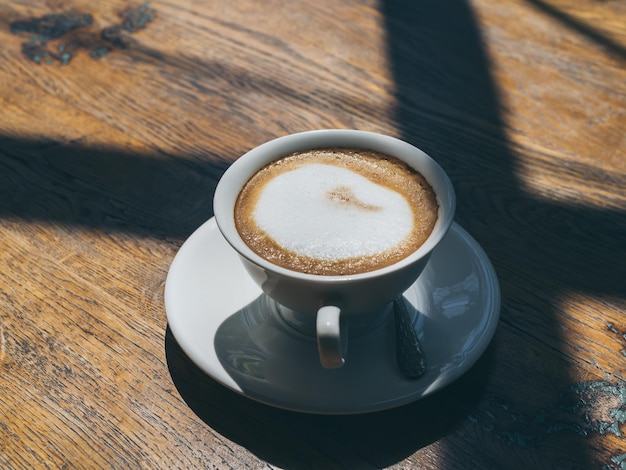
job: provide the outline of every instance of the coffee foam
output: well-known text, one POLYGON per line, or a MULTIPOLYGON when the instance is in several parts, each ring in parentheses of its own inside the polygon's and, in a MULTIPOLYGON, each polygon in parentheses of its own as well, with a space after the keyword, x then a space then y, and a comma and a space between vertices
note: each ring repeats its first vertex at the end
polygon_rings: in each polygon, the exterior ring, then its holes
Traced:
POLYGON ((279 175, 266 184, 257 201, 254 217, 256 224, 279 245, 299 255, 326 260, 345 260, 350 258, 380 254, 400 244, 410 233, 413 226, 413 216, 407 200, 400 194, 373 182, 350 170, 327 164, 310 164, 279 175))
POLYGON ((437 204, 432 190, 420 174, 395 158, 368 151, 344 149, 324 149, 295 154, 274 162, 261 170, 249 181, 238 199, 236 213, 237 228, 245 242, 261 256, 277 264, 293 269, 310 273, 335 275, 362 272, 385 266, 405 257, 419 247, 431 232, 437 215, 437 204), (429 210, 422 211, 425 205, 429 210))

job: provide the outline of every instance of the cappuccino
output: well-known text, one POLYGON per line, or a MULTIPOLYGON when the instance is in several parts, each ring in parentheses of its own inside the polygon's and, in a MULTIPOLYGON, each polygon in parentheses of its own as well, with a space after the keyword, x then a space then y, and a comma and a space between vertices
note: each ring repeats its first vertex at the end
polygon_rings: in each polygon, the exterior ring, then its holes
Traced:
POLYGON ((401 160, 382 153, 359 149, 329 148, 298 152, 279 159, 260 169, 245 185, 239 195, 235 207, 235 223, 240 236, 251 249, 268 261, 291 270, 320 275, 348 275, 376 270, 392 264, 406 257, 420 247, 430 234, 437 220, 438 206, 435 193, 422 175, 401 160))

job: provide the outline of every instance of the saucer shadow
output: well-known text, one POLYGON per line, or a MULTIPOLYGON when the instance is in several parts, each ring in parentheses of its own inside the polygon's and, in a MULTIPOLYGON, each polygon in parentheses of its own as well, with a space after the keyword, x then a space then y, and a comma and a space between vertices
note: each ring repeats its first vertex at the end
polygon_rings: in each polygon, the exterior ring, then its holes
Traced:
POLYGON ((321 415, 295 412, 269 406, 238 394, 223 386, 208 376, 189 359, 179 345, 168 326, 166 333, 165 346, 167 363, 174 384, 184 401, 197 416, 213 429, 270 464, 285 468, 311 468, 316 467, 333 468, 349 466, 358 468, 369 467, 381 468, 400 462, 420 449, 433 443, 449 434, 466 420, 481 399, 492 367, 491 346, 472 368, 458 380, 434 394, 404 406, 370 413, 347 415, 321 415))

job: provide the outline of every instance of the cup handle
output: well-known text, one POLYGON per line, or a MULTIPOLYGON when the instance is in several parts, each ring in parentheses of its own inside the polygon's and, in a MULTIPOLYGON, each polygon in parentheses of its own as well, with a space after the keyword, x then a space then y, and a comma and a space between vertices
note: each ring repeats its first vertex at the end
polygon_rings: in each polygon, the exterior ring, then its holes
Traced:
POLYGON ((343 355, 344 347, 342 339, 340 320, 341 310, 335 306, 324 306, 317 311, 316 327, 318 350, 321 364, 324 368, 333 369, 339 368, 343 366, 345 362, 343 355))

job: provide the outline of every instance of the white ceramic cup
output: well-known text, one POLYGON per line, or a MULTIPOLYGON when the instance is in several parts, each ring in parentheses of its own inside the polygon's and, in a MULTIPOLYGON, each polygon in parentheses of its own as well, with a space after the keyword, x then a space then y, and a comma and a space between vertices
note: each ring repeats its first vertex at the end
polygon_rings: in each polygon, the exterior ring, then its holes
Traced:
POLYGON ((341 367, 344 363, 346 332, 342 330, 351 319, 386 311, 386 306, 413 284, 425 266, 432 251, 444 237, 452 223, 455 210, 455 193, 451 182, 441 167, 424 152, 405 142, 389 136, 357 130, 321 130, 292 134, 269 141, 244 154, 229 167, 218 183, 214 198, 214 213, 218 228, 226 240, 239 254, 247 271, 266 294, 284 307, 314 320, 321 365, 327 368, 341 367), (419 248, 407 257, 389 266, 365 273, 338 276, 316 275, 290 270, 267 261, 249 248, 239 235, 235 225, 234 209, 237 198, 243 186, 259 169, 273 161, 297 151, 331 147, 358 148, 382 152, 404 161, 424 176, 435 192, 439 206, 438 218, 431 234, 419 248))

